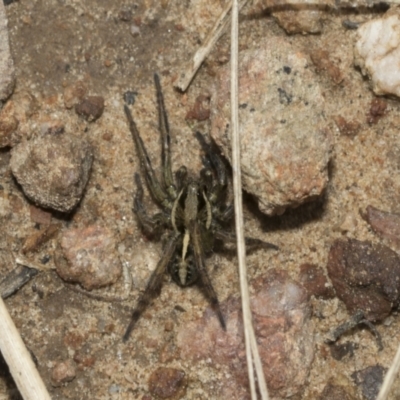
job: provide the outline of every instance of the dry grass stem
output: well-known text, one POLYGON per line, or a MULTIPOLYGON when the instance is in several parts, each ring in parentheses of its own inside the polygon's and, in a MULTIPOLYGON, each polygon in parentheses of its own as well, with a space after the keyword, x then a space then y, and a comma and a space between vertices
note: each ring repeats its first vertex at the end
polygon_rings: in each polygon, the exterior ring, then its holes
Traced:
MULTIPOLYGON (((213 28, 205 40, 203 45, 198 49, 189 64, 181 75, 175 86, 182 91, 186 91, 191 82, 198 70, 201 65, 205 59, 211 51, 215 44, 222 35, 230 20, 229 13, 232 7, 232 3, 230 1, 222 12, 215 24, 213 28)), ((246 4, 248 0, 241 0, 239 3, 239 10, 246 4)))
POLYGON ((384 400, 388 399, 388 396, 390 392, 390 390, 399 371, 400 367, 400 346, 399 344, 395 357, 391 366, 386 375, 378 396, 376 400, 384 400))
POLYGON ((16 384, 24 400, 50 400, 50 396, 33 362, 30 354, 26 348, 18 331, 7 310, 3 300, 0 296, 0 350, 8 366, 16 384))
POLYGON ((239 8, 237 0, 233 0, 232 5, 231 48, 231 121, 232 133, 231 137, 232 145, 232 157, 233 183, 235 203, 235 213, 238 259, 243 316, 245 343, 248 371, 251 394, 253 400, 257 398, 253 365, 253 357, 257 375, 260 393, 263 400, 268 400, 268 394, 261 361, 259 354, 252 322, 248 285, 247 279, 246 258, 243 223, 242 194, 240 159, 240 142, 239 127, 238 104, 238 45, 239 25, 238 20, 239 8))

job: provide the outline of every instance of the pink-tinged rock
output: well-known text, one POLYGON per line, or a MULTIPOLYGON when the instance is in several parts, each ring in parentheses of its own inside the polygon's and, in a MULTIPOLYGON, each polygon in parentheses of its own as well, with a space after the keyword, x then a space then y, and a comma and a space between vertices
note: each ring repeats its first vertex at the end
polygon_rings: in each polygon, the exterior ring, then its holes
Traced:
MULTIPOLYGON (((307 56, 295 47, 284 38, 276 38, 263 47, 241 52, 239 71, 239 107, 241 146, 241 165, 244 189, 256 197, 261 211, 270 215, 282 213, 287 207, 294 207, 316 198, 324 191, 328 181, 328 164, 331 153, 331 135, 324 116, 324 100, 314 75, 310 70, 307 56)), ((211 135, 229 160, 231 156, 230 107, 230 70, 225 66, 221 71, 212 97, 211 116, 211 135)))
MULTIPOLYGON (((270 273, 268 278, 258 279, 253 284, 254 294, 251 299, 256 334, 267 384, 271 395, 284 398, 300 393, 306 382, 314 355, 314 326, 311 320, 311 310, 307 300, 307 293, 298 283, 288 278, 287 273, 279 271, 270 273)), ((227 332, 222 330, 212 310, 208 309, 203 318, 185 325, 177 334, 177 346, 183 359, 189 358, 193 360, 210 359, 213 365, 227 366, 232 377, 224 381, 219 381, 219 398, 244 399, 249 398, 245 351, 244 347, 243 328, 239 300, 235 299, 230 299, 221 305, 227 321, 227 332)))
POLYGON ((53 368, 51 372, 51 377, 52 385, 56 387, 61 386, 66 383, 71 381, 75 378, 76 374, 76 370, 75 363, 70 359, 57 363, 53 368))
POLYGON ((367 206, 365 218, 375 232, 381 237, 390 240, 396 247, 400 248, 400 215, 398 214, 382 211, 372 206, 367 206))
MULTIPOLYGON (((265 12, 270 11, 272 16, 276 19, 278 24, 289 34, 310 34, 320 33, 323 28, 323 21, 327 18, 326 13, 319 5, 317 0, 302 0, 297 2, 291 1, 289 5, 285 1, 279 0, 259 0, 255 2, 255 7, 265 12)), ((330 5, 335 6, 334 2, 332 0, 330 5)))
POLYGON ((386 246, 365 241, 365 242, 352 239, 346 240, 336 240, 331 247, 328 259, 327 269, 338 298, 342 300, 352 315, 358 310, 362 310, 366 318, 372 321, 380 321, 387 317, 393 308, 398 306, 400 302, 400 258, 396 253, 386 246))
POLYGON ((94 225, 85 228, 71 229, 63 234, 60 240, 60 248, 55 257, 56 265, 56 269, 61 278, 69 282, 76 282, 81 284, 85 289, 90 290, 113 284, 118 280, 122 272, 122 267, 116 249, 116 244, 115 235, 107 228, 94 225))
POLYGON ((63 212, 70 212, 77 204, 81 198, 88 180, 93 158, 92 149, 88 142, 78 137, 65 134, 45 134, 20 143, 12 149, 10 165, 13 174, 22 188, 26 196, 36 204, 45 208, 49 208, 63 212))

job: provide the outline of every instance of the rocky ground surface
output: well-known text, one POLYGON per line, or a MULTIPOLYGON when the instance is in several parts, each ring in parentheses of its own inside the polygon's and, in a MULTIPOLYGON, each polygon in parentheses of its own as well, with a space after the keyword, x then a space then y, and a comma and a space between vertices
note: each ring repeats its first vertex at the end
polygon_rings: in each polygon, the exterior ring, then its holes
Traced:
MULTIPOLYGON (((182 2, 148 0, 134 2, 22 0, 4 2, 16 81, 12 96, 7 100, 14 77, 9 57, 1 64, 4 86, 0 116, 0 276, 4 277, 17 267, 16 260, 40 272, 26 274, 28 283, 6 299, 6 304, 34 359, 53 399, 248 399, 236 256, 232 249, 213 253, 206 261, 227 322, 227 333, 223 332, 212 309, 197 286, 183 290, 166 277, 161 295, 148 307, 126 343, 122 340, 133 307, 162 253, 162 244, 145 238, 132 211, 135 172, 140 168, 122 105, 129 104, 157 173, 160 169, 160 146, 153 74, 159 72, 172 133, 172 161, 175 169, 184 164, 194 176, 202 168, 202 150, 194 132, 210 133, 229 160, 229 139, 226 85, 230 54, 228 33, 222 37, 184 95, 173 87, 224 7, 224 1, 206 0, 182 2)), ((268 386, 273 399, 374 399, 399 343, 400 321, 396 312, 400 296, 398 281, 400 241, 400 146, 398 136, 400 109, 396 80, 387 84, 378 72, 386 50, 394 58, 397 52, 387 49, 370 61, 366 37, 360 45, 359 24, 382 18, 388 6, 332 8, 285 9, 271 1, 259 1, 243 10, 240 27, 242 97, 240 103, 243 137, 246 234, 278 245, 279 251, 258 249, 248 254, 248 268, 255 325, 268 386), (334 345, 324 342, 330 332, 360 308, 382 336, 382 351, 371 331, 363 326, 343 335, 334 345), (371 85, 368 73, 377 79, 371 85)), ((5 365, 0 363, 0 398, 20 398, 5 365)), ((397 24, 397 13, 391 10, 379 29, 397 24)), ((157 209, 146 190, 145 205, 153 213, 157 209)), ((395 384, 390 399, 399 398, 400 385, 395 384)), ((1 293, 10 290, 8 281, 0 284, 1 293)))

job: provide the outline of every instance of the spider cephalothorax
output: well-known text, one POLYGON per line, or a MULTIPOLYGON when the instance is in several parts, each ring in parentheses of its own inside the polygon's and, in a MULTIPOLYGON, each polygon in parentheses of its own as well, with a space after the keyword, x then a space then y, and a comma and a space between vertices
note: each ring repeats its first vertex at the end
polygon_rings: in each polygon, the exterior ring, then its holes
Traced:
MULTIPOLYGON (((131 321, 123 338, 127 340, 135 324, 153 296, 157 294, 161 287, 164 274, 167 270, 175 282, 183 287, 199 282, 217 314, 221 325, 225 330, 225 323, 214 288, 211 283, 205 264, 205 256, 213 250, 214 239, 220 239, 226 243, 235 243, 235 235, 223 229, 222 225, 232 217, 232 205, 226 205, 227 173, 224 162, 199 132, 196 135, 206 155, 204 159, 205 166, 200 173, 200 178, 196 180, 188 178, 186 167, 181 167, 175 174, 175 180, 171 168, 170 137, 169 128, 159 77, 154 75, 159 113, 159 126, 162 142, 162 178, 161 183, 157 178, 129 108, 125 105, 124 109, 137 150, 142 170, 146 178, 148 188, 153 198, 163 211, 150 218, 143 207, 143 191, 140 176, 135 174, 137 190, 134 202, 134 210, 145 234, 152 237, 159 237, 163 228, 169 231, 162 257, 153 272, 145 290, 140 296, 136 307, 133 312, 131 321)), ((252 247, 258 246, 276 248, 276 246, 257 239, 246 238, 246 244, 252 247)))

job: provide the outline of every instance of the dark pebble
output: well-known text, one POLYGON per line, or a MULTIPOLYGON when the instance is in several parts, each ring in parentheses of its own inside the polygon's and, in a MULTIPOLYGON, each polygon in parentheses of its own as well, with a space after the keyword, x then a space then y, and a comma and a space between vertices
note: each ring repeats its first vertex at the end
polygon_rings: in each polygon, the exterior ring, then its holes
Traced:
POLYGON ((172 368, 160 367, 152 373, 149 379, 149 390, 152 395, 162 399, 174 398, 175 399, 183 398, 186 392, 185 387, 186 384, 185 379, 185 374, 183 371, 172 368))
POLYGON ((331 247, 327 266, 328 274, 339 298, 344 302, 350 313, 354 313, 358 310, 362 310, 366 318, 371 321, 381 321, 389 315, 393 307, 397 307, 399 303, 400 271, 400 260, 398 255, 387 246, 351 239, 347 240, 336 240, 331 247))
POLYGON ((373 400, 377 398, 380 388, 383 382, 384 376, 386 372, 386 369, 379 365, 375 365, 366 368, 362 370, 354 372, 351 376, 357 385, 361 387, 363 398, 369 400, 373 400))
POLYGON ((75 110, 77 114, 83 117, 90 122, 97 120, 102 114, 104 110, 104 98, 100 96, 89 96, 83 99, 80 103, 75 106, 75 110))

